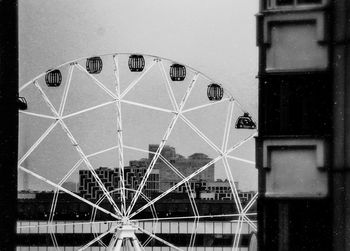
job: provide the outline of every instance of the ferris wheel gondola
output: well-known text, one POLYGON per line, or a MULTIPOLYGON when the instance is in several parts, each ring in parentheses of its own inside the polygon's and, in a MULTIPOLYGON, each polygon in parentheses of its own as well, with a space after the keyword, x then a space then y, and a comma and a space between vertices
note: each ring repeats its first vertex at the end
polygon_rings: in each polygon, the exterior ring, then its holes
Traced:
POLYGON ((139 72, 143 71, 143 70, 145 66, 145 60, 143 56, 141 55, 130 55, 128 63, 129 68, 131 72, 139 72))
POLYGON ((211 101, 218 101, 222 99, 224 92, 224 90, 222 86, 216 83, 211 83, 213 84, 208 85, 207 92, 208 99, 211 101))
POLYGON ((184 81, 184 80, 186 76, 186 67, 182 65, 178 64, 172 64, 170 67, 170 76, 172 81, 184 81))
POLYGON ((91 74, 98 74, 102 71, 103 63, 101 58, 99 57, 91 57, 86 60, 86 70, 91 74))
POLYGON ((47 71, 45 77, 45 81, 48 87, 59 87, 61 85, 62 79, 62 75, 60 70, 56 69, 47 71))

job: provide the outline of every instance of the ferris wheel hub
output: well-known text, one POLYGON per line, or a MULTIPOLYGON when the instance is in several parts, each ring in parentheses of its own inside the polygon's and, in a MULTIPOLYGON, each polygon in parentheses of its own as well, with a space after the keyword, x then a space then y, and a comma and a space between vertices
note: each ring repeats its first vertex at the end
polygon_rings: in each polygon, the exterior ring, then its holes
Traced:
POLYGON ((125 216, 123 216, 122 220, 121 218, 122 225, 131 225, 130 220, 129 222, 129 217, 125 216))

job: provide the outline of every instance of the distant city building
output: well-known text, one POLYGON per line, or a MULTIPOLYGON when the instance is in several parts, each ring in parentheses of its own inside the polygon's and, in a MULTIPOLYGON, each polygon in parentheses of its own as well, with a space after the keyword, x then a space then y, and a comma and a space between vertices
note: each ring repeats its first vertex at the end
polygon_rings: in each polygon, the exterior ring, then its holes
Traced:
POLYGON ((22 190, 24 191, 18 191, 17 195, 17 199, 35 199, 36 197, 36 193, 32 191, 26 190, 22 190))
MULTIPOLYGON (((202 153, 195 153, 190 156, 186 158, 181 155, 177 154, 175 148, 165 145, 161 152, 162 157, 172 164, 185 178, 190 175, 208 163, 213 160, 206 155, 202 153)), ((175 173, 171 168, 169 168, 165 161, 159 158, 154 168, 159 169, 160 181, 160 191, 165 191, 172 187, 175 184, 183 179, 175 173)), ((215 165, 213 164, 207 168, 203 171, 191 179, 191 182, 194 181, 204 180, 209 181, 214 181, 214 171, 215 165)), ((152 152, 156 152, 159 146, 160 145, 149 145, 149 150, 151 153, 149 155, 150 161, 154 155, 152 152)))
MULTIPOLYGON (((92 172, 89 170, 80 170, 79 173, 79 192, 82 197, 89 200, 95 200, 99 199, 103 192, 99 185, 97 181, 94 177, 92 172)), ((95 171, 101 181, 109 192, 113 190, 114 188, 114 183, 113 185, 114 177, 114 172, 112 169, 105 167, 101 167, 95 170, 95 171)))
POLYGON ((238 195, 239 195, 241 201, 243 202, 247 202, 251 200, 252 198, 256 193, 256 191, 250 191, 244 192, 242 191, 238 191, 238 195))
MULTIPOLYGON (((175 148, 167 145, 165 145, 162 149, 161 154, 163 157, 172 163, 173 163, 176 158, 177 158, 176 153, 176 152, 175 148)), ((154 153, 156 153, 159 146, 158 144, 150 144, 149 147, 149 160, 152 160, 154 153)), ((160 159, 158 159, 158 162, 160 162, 160 159)))
MULTIPOLYGON (((161 155, 155 164, 142 192, 148 197, 152 198, 160 193, 169 189, 184 179, 177 174, 168 166, 171 165, 185 177, 189 176, 213 160, 203 153, 195 153, 186 158, 184 156, 177 154, 175 148, 167 145, 165 145, 161 151, 161 155)), ((195 199, 216 200, 234 200, 233 195, 229 181, 219 179, 215 181, 214 177, 215 165, 213 164, 188 181, 193 195, 195 199)), ((124 167, 124 176, 126 192, 126 198, 131 199, 138 188, 159 146, 155 144, 149 144, 149 157, 138 160, 133 160, 129 161, 129 166, 124 167)), ((83 198, 91 200, 98 200, 103 193, 96 180, 90 170, 81 170, 79 173, 80 178, 79 187, 79 193, 83 198)), ((106 188, 110 192, 121 187, 120 180, 120 168, 113 169, 105 167, 100 167, 94 171, 104 184, 106 188)), ((255 192, 242 192, 238 190, 238 182, 234 182, 242 202, 250 200, 255 192)), ((187 192, 185 184, 183 184, 172 192, 174 198, 178 197, 187 192)), ((117 192, 112 195, 118 198, 120 194, 117 192)), ((66 186, 71 186, 74 184, 66 184, 66 186)))
MULTIPOLYGON (((147 169, 148 165, 146 160, 141 160, 137 161, 130 161, 130 166, 124 167, 124 173, 125 187, 126 189, 137 190, 144 176, 147 169)), ((82 197, 89 200, 98 200, 103 194, 102 190, 90 170, 80 170, 79 173, 80 179, 79 192, 82 197)), ((101 167, 95 170, 96 173, 109 192, 121 187, 120 180, 120 168, 111 169, 106 167, 101 167)), ((151 173, 142 192, 148 197, 152 197, 153 194, 159 192, 159 170, 154 169, 151 173)), ((126 198, 129 199, 134 195, 134 191, 126 190, 126 198)), ((117 192, 112 195, 117 197, 119 196, 119 192, 117 192)))
MULTIPOLYGON (((129 162, 130 166, 124 167, 124 172, 125 188, 133 190, 137 190, 145 174, 148 167, 149 163, 148 159, 142 159, 140 160, 134 160, 129 162)), ((154 194, 159 193, 159 170, 153 169, 142 191, 146 196, 152 198, 154 194)), ((114 171, 114 188, 120 187, 120 175, 119 173, 120 169, 116 168, 114 171)), ((126 192, 127 199, 131 199, 135 192, 130 190, 126 192)))
MULTIPOLYGON (((211 181, 209 182, 204 180, 196 181, 191 181, 189 182, 193 195, 196 199, 213 200, 232 200, 234 199, 232 190, 229 181, 225 180, 218 179, 215 181, 211 181)), ((239 182, 234 182, 236 188, 238 193, 238 195, 242 202, 247 202, 253 197, 256 192, 253 191, 245 192, 239 190, 239 182)), ((176 189, 176 192, 183 193, 187 192, 185 184, 176 189)), ((175 183, 172 184, 175 185, 175 183)))

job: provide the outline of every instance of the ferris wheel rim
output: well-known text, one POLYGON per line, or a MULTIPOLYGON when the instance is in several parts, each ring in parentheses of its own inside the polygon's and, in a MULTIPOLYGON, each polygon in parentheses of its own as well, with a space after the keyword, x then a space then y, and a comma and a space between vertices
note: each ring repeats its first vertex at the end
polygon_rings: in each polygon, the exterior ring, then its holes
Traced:
MULTIPOLYGON (((70 64, 75 64, 80 61, 88 59, 94 57, 103 57, 113 56, 123 55, 121 56, 141 55, 147 57, 153 58, 154 60, 158 59, 166 61, 171 63, 178 64, 184 66, 194 73, 197 73, 209 81, 220 85, 224 87, 225 91, 229 97, 234 99, 244 112, 247 111, 241 103, 231 92, 227 87, 229 84, 210 77, 206 74, 199 70, 187 64, 185 64, 179 61, 164 57, 159 56, 152 54, 136 52, 112 52, 114 53, 95 54, 88 56, 81 57, 71 60, 65 62, 54 67, 49 68, 46 72, 43 72, 38 75, 19 87, 19 93, 29 85, 46 74, 50 72, 70 64)), ((252 117, 254 121, 258 121, 253 117, 252 117)))

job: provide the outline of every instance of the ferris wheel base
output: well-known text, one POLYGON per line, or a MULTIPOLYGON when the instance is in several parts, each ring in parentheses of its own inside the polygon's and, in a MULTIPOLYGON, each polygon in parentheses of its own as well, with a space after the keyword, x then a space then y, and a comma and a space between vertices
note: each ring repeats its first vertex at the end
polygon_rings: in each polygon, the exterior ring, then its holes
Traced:
POLYGON ((112 237, 107 249, 107 251, 118 251, 123 250, 121 249, 128 250, 143 251, 135 234, 135 232, 137 228, 128 223, 123 223, 122 226, 118 227, 112 237))

